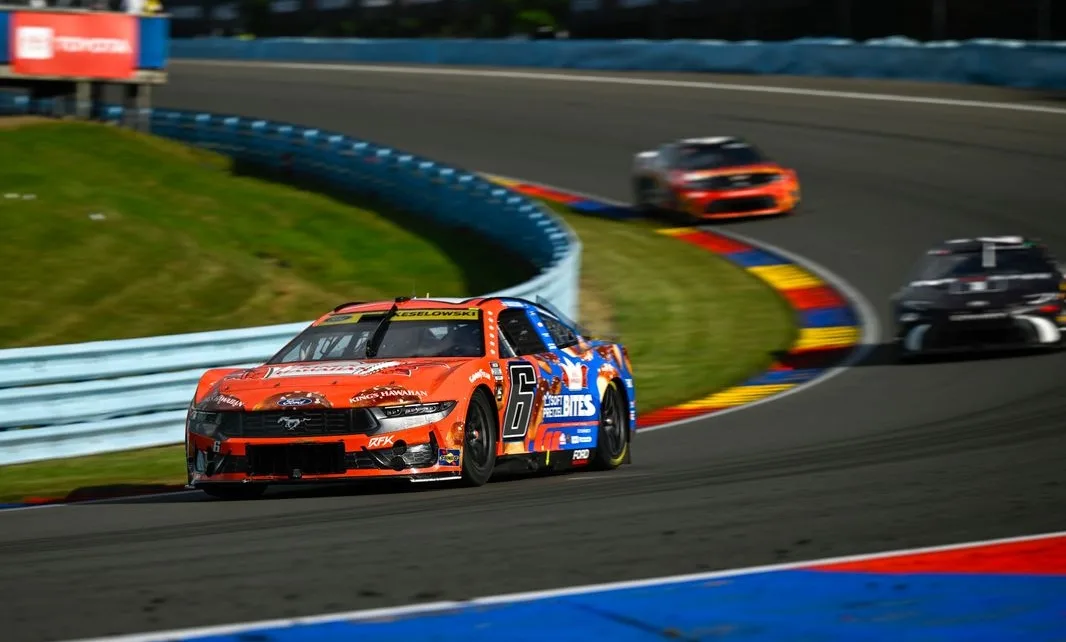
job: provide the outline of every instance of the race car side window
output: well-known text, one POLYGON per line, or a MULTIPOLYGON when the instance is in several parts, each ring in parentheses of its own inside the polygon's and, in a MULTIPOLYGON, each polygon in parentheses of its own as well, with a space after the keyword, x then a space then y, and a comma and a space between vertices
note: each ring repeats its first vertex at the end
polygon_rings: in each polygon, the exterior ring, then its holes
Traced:
POLYGON ((573 346, 579 344, 579 337, 568 327, 560 321, 552 317, 542 313, 540 316, 548 332, 552 339, 560 349, 573 346))
POLYGON ((675 145, 668 143, 662 145, 659 150, 659 159, 663 168, 670 168, 675 166, 677 160, 676 147, 675 145))
POLYGON ((545 346, 538 333, 526 314, 525 310, 520 308, 510 308, 499 313, 498 320, 498 327, 518 356, 542 353, 547 351, 545 346))

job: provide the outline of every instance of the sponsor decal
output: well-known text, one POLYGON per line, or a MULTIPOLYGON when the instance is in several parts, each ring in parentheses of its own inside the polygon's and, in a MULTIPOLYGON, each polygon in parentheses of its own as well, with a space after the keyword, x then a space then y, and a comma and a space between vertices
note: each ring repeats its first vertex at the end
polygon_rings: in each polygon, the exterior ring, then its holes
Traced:
POLYGON ((265 379, 291 377, 314 376, 366 376, 401 365, 399 361, 377 362, 353 361, 337 361, 339 362, 322 363, 305 365, 271 366, 263 378, 265 379))
POLYGON ((572 460, 576 462, 579 461, 588 460, 590 453, 589 449, 579 449, 573 451, 572 460))
POLYGON ((492 380, 493 378, 491 374, 487 370, 482 369, 472 374, 469 378, 469 382, 473 383, 479 380, 492 380))
POLYGON ((314 407, 323 408, 331 408, 332 405, 326 397, 319 393, 303 391, 290 391, 273 395, 265 399, 254 408, 257 410, 272 408, 310 408, 314 407))
POLYGON ((585 390, 588 386, 588 365, 578 362, 572 362, 563 358, 561 365, 564 381, 568 390, 572 391, 585 390))
POLYGON ((279 407, 297 407, 309 405, 314 403, 313 399, 309 397, 297 397, 291 398, 283 397, 276 402, 279 407))
POLYGON ((356 323, 361 320, 363 314, 340 314, 330 316, 323 320, 317 325, 332 325, 356 323))
POLYGON ((243 402, 238 398, 222 393, 217 393, 206 398, 199 406, 200 409, 209 410, 216 410, 239 409, 245 408, 243 402))
POLYGON ((524 308, 526 307, 524 303, 518 301, 504 300, 502 302, 504 307, 513 308, 524 308))
POLYGON ((51 76, 123 79, 131 78, 136 71, 138 22, 135 16, 116 13, 74 13, 22 12, 16 11, 11 14, 11 60, 13 71, 17 74, 31 76, 51 76))
POLYGON ((567 394, 565 395, 546 395, 544 402, 544 419, 555 418, 591 417, 597 413, 591 394, 567 394))
POLYGON ((438 449, 438 464, 442 466, 458 466, 460 462, 460 450, 456 449, 438 449))
POLYGON ((387 386, 378 386, 362 391, 350 399, 350 405, 355 408, 383 405, 395 405, 419 403, 428 393, 424 390, 410 390, 401 386, 389 385, 387 386))
POLYGON ((570 442, 572 444, 591 444, 593 440, 591 436, 576 435, 571 437, 570 442))
POLYGON ((369 448, 381 448, 393 445, 393 436, 383 436, 379 437, 374 437, 369 440, 368 445, 369 448))
POLYGON ((478 308, 470 308, 463 310, 435 309, 417 310, 400 310, 393 317, 394 320, 477 320, 479 317, 478 308))

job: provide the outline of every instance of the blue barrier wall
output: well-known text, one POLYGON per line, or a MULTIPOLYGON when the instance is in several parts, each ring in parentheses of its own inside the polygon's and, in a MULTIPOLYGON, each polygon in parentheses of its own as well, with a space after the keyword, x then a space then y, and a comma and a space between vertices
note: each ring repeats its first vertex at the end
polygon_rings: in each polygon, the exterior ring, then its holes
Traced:
MULTIPOLYGON (((184 439, 184 416, 200 375, 208 367, 245 367, 265 361, 312 321, 234 330, 67 345, 0 350, 0 454, 0 465, 179 443, 184 439)), ((447 224, 459 225, 492 239, 535 265, 540 273, 534 279, 499 292, 484 294, 546 299, 568 316, 577 317, 581 243, 569 227, 543 206, 484 177, 371 142, 292 124, 190 111, 144 110, 154 134, 207 148, 244 161, 290 173, 295 177, 312 177, 342 189, 376 196, 394 205, 447 224)), ((55 113, 53 100, 34 100, 0 91, 0 114, 55 113)), ((108 122, 120 122, 126 114, 120 106, 96 105, 95 114, 108 122)))
MULTIPOLYGON (((138 61, 137 68, 143 70, 165 70, 169 54, 170 17, 164 16, 141 16, 137 18, 138 24, 138 61)), ((14 9, 0 9, 0 65, 6 65, 11 63, 10 30, 10 16, 14 9)), ((27 11, 30 9, 20 9, 20 11, 27 11)), ((48 10, 38 12, 48 13, 48 10)))
POLYGON ((632 41, 420 40, 312 39, 288 38, 253 40, 206 38, 172 40, 171 57, 227 60, 298 61, 366 63, 394 63, 583 69, 587 70, 703 72, 900 79, 1009 86, 1021 88, 1066 89, 1066 43, 1030 43, 983 41, 921 44, 898 38, 858 43, 846 40, 813 39, 781 43, 697 41, 632 41))

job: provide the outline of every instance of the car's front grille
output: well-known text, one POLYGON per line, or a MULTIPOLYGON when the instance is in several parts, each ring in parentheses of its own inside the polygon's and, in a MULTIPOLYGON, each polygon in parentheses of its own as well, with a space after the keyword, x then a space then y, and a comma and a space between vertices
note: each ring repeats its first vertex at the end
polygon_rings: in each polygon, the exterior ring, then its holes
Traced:
POLYGON ((221 430, 225 436, 232 438, 283 438, 317 436, 338 436, 354 434, 369 434, 375 431, 379 425, 368 409, 316 409, 307 410, 227 412, 223 414, 221 430))
POLYGON ((773 181, 777 175, 772 173, 758 173, 756 174, 746 174, 740 175, 718 176, 712 177, 691 182, 689 186, 695 189, 714 190, 747 189, 751 187, 766 185, 773 181))
POLYGON ((947 322, 936 325, 927 332, 923 342, 934 348, 954 348, 972 346, 1023 344, 1028 342, 1034 338, 1024 325, 1019 324, 1009 319, 980 320, 947 322))
POLYGON ((343 474, 346 470, 344 445, 340 442, 327 444, 287 444, 246 446, 246 453, 249 471, 253 475, 271 475, 292 476, 296 470, 302 475, 343 474))
POLYGON ((706 214, 720 214, 739 213, 771 209, 777 206, 773 197, 750 197, 748 198, 727 198, 715 200, 708 204, 705 210, 706 214))

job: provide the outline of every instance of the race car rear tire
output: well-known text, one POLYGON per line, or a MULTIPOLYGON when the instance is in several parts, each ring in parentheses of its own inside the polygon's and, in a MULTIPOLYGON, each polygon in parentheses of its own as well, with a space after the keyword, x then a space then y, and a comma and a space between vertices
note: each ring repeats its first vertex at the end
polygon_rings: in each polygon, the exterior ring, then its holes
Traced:
POLYGON ((487 393, 479 388, 472 397, 467 412, 463 435, 463 448, 461 464, 461 477, 465 486, 481 486, 488 482, 492 475, 495 466, 498 437, 498 428, 496 424, 496 410, 495 405, 487 393))
POLYGON ((617 380, 612 380, 608 384, 602 399, 595 454, 590 467, 597 470, 609 470, 621 466, 626 460, 629 450, 629 415, 625 397, 617 380))
POLYGON ((267 485, 263 484, 223 483, 216 484, 207 484, 199 485, 198 489, 210 496, 218 499, 229 500, 249 500, 258 498, 265 492, 267 485))

